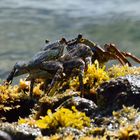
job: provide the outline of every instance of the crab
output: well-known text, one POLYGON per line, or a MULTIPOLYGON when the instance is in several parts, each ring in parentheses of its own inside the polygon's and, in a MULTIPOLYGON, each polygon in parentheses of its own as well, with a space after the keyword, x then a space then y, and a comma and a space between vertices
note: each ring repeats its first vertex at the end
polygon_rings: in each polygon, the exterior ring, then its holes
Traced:
POLYGON ((92 58, 92 62, 93 62, 97 59, 98 60, 100 64, 102 64, 110 60, 115 60, 115 59, 119 61, 122 65, 128 64, 129 66, 133 66, 132 65, 127 59, 127 57, 129 57, 135 61, 139 63, 140 63, 140 59, 134 55, 130 54, 132 53, 127 52, 123 52, 118 49, 115 44, 111 43, 110 44, 106 44, 104 45, 104 49, 100 47, 100 45, 85 38, 80 34, 79 33, 78 37, 72 40, 71 40, 68 42, 67 43, 68 46, 67 49, 70 50, 75 47, 75 44, 81 43, 86 45, 90 47, 94 54, 92 58))
MULTIPOLYGON (((118 49, 116 47, 114 44, 105 44, 104 47, 106 49, 102 49, 99 45, 94 43, 91 41, 82 38, 82 35, 78 35, 78 37, 74 39, 67 42, 67 49, 69 53, 64 57, 67 58, 68 58, 69 55, 71 59, 72 59, 71 64, 74 64, 74 58, 76 62, 77 58, 79 58, 83 60, 85 64, 85 68, 83 69, 84 71, 87 67, 87 64, 90 64, 97 59, 101 64, 106 62, 110 60, 117 59, 122 65, 129 64, 127 65, 132 66, 130 62, 126 59, 126 57, 130 57, 137 62, 140 63, 140 59, 133 55, 127 52, 122 52, 118 49), (83 59, 84 53, 81 52, 84 50, 87 53, 90 49, 90 52, 93 54, 88 56, 86 56, 86 60, 84 57, 83 59), (83 49, 83 50, 82 49, 82 44, 83 44, 89 47, 89 49, 88 51, 83 49), (92 62, 91 61, 92 59, 92 62)), ((79 79, 80 84, 80 88, 82 94, 83 92, 83 81, 82 83, 83 73, 80 80, 79 79)), ((52 87, 53 84, 52 83, 50 87, 52 87)), ((62 62, 65 63, 65 62, 66 61, 62 62)), ((69 68, 68 71, 69 73, 69 68)), ((68 63, 67 61, 66 63, 68 63)), ((72 66, 71 68, 73 68, 72 66)), ((81 72, 83 72, 82 70, 81 72)), ((55 81, 54 79, 53 81, 55 81)), ((64 67, 65 69, 65 66, 64 67)), ((66 68, 67 70, 67 67, 66 68)))
MULTIPOLYGON (((67 51, 67 49, 70 50, 66 47, 68 47, 66 39, 64 38, 62 38, 62 39, 53 43, 50 43, 50 45, 48 40, 45 41, 46 45, 47 43, 48 45, 40 49, 40 51, 35 54, 29 62, 21 62, 21 61, 16 63, 13 68, 12 70, 8 76, 6 80, 6 83, 12 83, 13 78, 19 76, 23 74, 29 73, 29 71, 33 71, 33 73, 35 70, 36 74, 34 73, 34 76, 36 77, 35 75, 37 75, 42 78, 47 75, 50 76, 49 73, 44 72, 41 70, 37 69, 38 64, 44 62, 42 61, 46 61, 55 60, 64 55, 67 51), (24 67, 28 67, 29 68, 25 70, 24 67)), ((73 39, 67 42, 72 42, 74 42, 70 45, 78 43, 77 42, 77 39, 79 38, 74 38, 76 39, 73 39)), ((31 77, 30 75, 29 77, 31 77)))
MULTIPOLYGON (((52 79, 58 79, 56 78, 55 78, 58 72, 56 72, 57 68, 58 69, 62 69, 62 67, 66 68, 64 65, 70 64, 69 69, 72 69, 80 63, 80 64, 84 65, 84 64, 83 60, 79 59, 78 58, 83 57, 84 57, 85 52, 87 53, 89 51, 83 51, 81 56, 80 50, 81 51, 82 51, 84 47, 80 47, 83 45, 78 45, 80 46, 73 49, 73 50, 68 53, 64 55, 64 53, 66 46, 67 43, 64 37, 58 42, 57 42, 50 44, 46 46, 39 52, 28 62, 18 62, 15 64, 13 69, 6 79, 6 83, 11 83, 14 77, 22 75, 27 73, 29 74, 26 80, 30 80, 31 81, 30 88, 30 94, 32 97, 33 86, 36 78, 46 79, 44 80, 47 81, 52 79), (56 61, 57 57, 60 60, 56 61), (74 57, 78 57, 76 58, 74 57), (55 71, 56 73, 55 75, 55 71), (74 60, 75 59, 77 60, 74 60), (54 75, 54 78, 53 77, 54 75)), ((88 59, 89 57, 87 54, 87 59, 85 59, 86 63, 88 63, 88 59)), ((55 80, 52 80, 52 84, 50 85, 53 85, 53 84, 55 80)), ((88 50, 90 50, 90 54, 91 52, 91 51, 88 46, 88 50)), ((44 88, 44 92, 46 88, 46 86, 44 88)), ((47 83, 43 85, 46 85, 48 84, 47 83)), ((86 47, 84 48, 87 48, 87 46, 85 45, 86 47)), ((67 71, 71 71, 69 70, 67 69, 67 71)), ((62 70, 57 70, 60 71, 62 70)), ((81 81, 80 83, 82 83, 81 81)), ((51 87, 53 86, 49 86, 51 87)))
POLYGON ((140 59, 135 56, 131 54, 126 52, 122 52, 118 49, 116 47, 114 44, 105 44, 103 49, 97 44, 89 40, 82 37, 82 35, 78 35, 78 37, 71 40, 67 42, 63 37, 59 43, 59 45, 53 44, 51 44, 45 47, 39 52, 35 55, 32 60, 26 63, 17 63, 14 67, 13 71, 10 74, 7 79, 7 81, 12 81, 13 77, 21 75, 25 73, 29 74, 26 80, 30 80, 31 81, 30 90, 30 94, 32 97, 32 93, 35 80, 40 78, 45 80, 44 92, 46 92, 46 86, 48 85, 47 81, 51 80, 51 83, 48 89, 47 93, 50 95, 51 90, 60 79, 63 81, 63 79, 69 78, 70 76, 77 75, 79 76, 80 90, 82 94, 83 92, 83 74, 85 69, 86 71, 88 64, 91 64, 96 58, 99 62, 100 63, 104 63, 110 60, 117 59, 123 65, 127 64, 131 67, 131 63, 126 59, 126 57, 130 57, 134 60, 140 63, 140 59), (67 53, 64 53, 64 52, 65 47, 67 51, 67 53))
POLYGON ((49 44, 43 48, 39 52, 34 55, 32 59, 28 62, 17 62, 14 66, 12 70, 8 76, 5 83, 12 83, 13 78, 17 76, 19 76, 23 74, 30 73, 28 72, 33 71, 37 69, 38 65, 44 61, 54 60, 58 58, 64 54, 64 51, 66 46, 66 42, 65 38, 62 38, 62 39, 58 41, 51 44, 49 44))
POLYGON ((47 93, 49 95, 53 95, 53 91, 50 90, 56 85, 61 82, 65 79, 67 79, 72 76, 77 76, 77 74, 79 78, 80 88, 81 93, 83 94, 83 79, 84 71, 90 62, 90 58, 91 58, 93 54, 91 50, 87 45, 81 44, 77 44, 77 46, 71 50, 70 49, 69 53, 62 56, 56 60, 49 61, 45 61, 39 64, 37 69, 35 71, 31 71, 26 80, 30 80, 31 81, 30 94, 31 95, 32 95, 33 87, 35 79, 45 79, 45 83, 44 91, 46 94, 46 86, 49 84, 45 84, 47 83, 47 81, 51 80, 51 82, 48 88, 47 93))

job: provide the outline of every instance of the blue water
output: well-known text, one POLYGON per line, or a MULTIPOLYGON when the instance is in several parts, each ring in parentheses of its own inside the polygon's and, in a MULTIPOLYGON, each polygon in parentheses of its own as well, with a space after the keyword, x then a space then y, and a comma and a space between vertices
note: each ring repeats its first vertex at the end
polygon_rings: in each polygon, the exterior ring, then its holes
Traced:
POLYGON ((63 36, 69 39, 74 37, 81 33, 86 37, 92 40, 97 42, 102 45, 106 43, 111 42, 116 43, 119 48, 123 51, 128 51, 140 57, 140 0, 105 0, 72 0, 68 1, 64 0, 0 0, 0 78, 5 78, 12 67, 17 61, 29 60, 44 44, 44 39, 49 39, 50 41, 54 41, 59 39, 63 36))

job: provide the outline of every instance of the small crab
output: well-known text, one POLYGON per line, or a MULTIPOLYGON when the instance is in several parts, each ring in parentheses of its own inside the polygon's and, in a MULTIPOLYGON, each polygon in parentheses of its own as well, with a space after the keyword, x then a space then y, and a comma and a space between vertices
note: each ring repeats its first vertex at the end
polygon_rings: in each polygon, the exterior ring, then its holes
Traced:
POLYGON ((50 85, 48 88, 47 92, 50 96, 54 92, 50 92, 53 87, 65 79, 67 79, 72 76, 79 76, 80 88, 81 94, 83 91, 83 77, 84 71, 89 63, 91 62, 89 61, 93 54, 90 48, 90 47, 87 46, 83 44, 77 44, 77 46, 70 51, 69 52, 68 54, 65 54, 56 60, 48 61, 44 61, 38 65, 38 69, 34 70, 36 71, 31 71, 26 80, 31 80, 30 95, 32 95, 32 92, 35 79, 45 79, 46 83, 45 84, 44 90, 46 93, 46 86, 47 81, 51 80, 51 84, 50 85))
POLYGON ((38 69, 38 65, 44 61, 54 60, 58 58, 64 54, 64 51, 66 46, 66 42, 65 38, 62 38, 62 39, 58 41, 53 43, 46 46, 40 51, 34 55, 32 59, 28 62, 18 62, 14 65, 13 69, 8 76, 6 80, 6 83, 11 83, 14 77, 18 76, 23 74, 30 73, 30 71, 34 71, 34 70, 38 69))
POLYGON ((128 61, 126 57, 130 57, 131 58, 135 61, 139 63, 140 63, 140 59, 128 52, 122 52, 118 49, 117 48, 115 45, 116 44, 106 44, 104 45, 104 49, 103 49, 97 44, 85 38, 84 39, 80 33, 77 38, 72 40, 68 42, 67 43, 68 47, 66 48, 69 50, 75 47, 75 44, 81 43, 86 45, 90 47, 94 54, 92 58, 92 62, 96 60, 97 59, 101 64, 106 62, 110 60, 115 60, 115 59, 119 60, 119 61, 122 65, 129 64, 127 65, 132 66, 132 64, 128 61))
MULTIPOLYGON (((86 66, 87 66, 89 55, 87 55, 87 53, 91 55, 92 54, 91 50, 88 46, 81 44, 78 45, 78 47, 74 48, 66 54, 63 53, 65 48, 66 48, 67 44, 66 40, 63 37, 60 41, 46 46, 39 52, 28 62, 19 62, 15 64, 13 69, 6 80, 8 83, 12 82, 13 78, 20 75, 28 73, 29 74, 27 78, 27 80, 31 80, 30 91, 30 95, 32 96, 33 87, 35 80, 35 79, 42 78, 40 79, 45 79, 45 81, 53 79, 51 83, 52 83, 50 87, 53 87, 54 84, 53 84, 58 74, 56 73, 61 73, 62 69, 66 69, 64 71, 67 73, 66 71, 70 71, 74 69, 77 65, 78 69, 80 69, 78 66, 79 64, 84 65, 84 63, 83 61, 86 61, 86 66), (85 59, 83 60, 81 58, 81 57, 85 59), (57 57, 59 59, 56 61, 57 57), (86 59, 85 57, 86 55, 86 59), (66 67, 67 65, 67 69, 66 67), (53 77, 54 75, 54 79, 53 77)), ((85 68, 82 68, 82 72, 84 69, 85 68)), ((46 88, 47 87, 43 88, 46 89, 46 88)))
POLYGON ((13 71, 8 75, 7 82, 12 81, 13 77, 21 75, 27 73, 29 74, 27 78, 27 80, 31 80, 30 90, 30 94, 32 97, 33 86, 36 79, 45 79, 46 83, 44 89, 45 93, 46 91, 47 81, 51 79, 51 83, 48 89, 47 93, 51 94, 51 89, 56 85, 59 80, 63 81, 63 79, 67 79, 71 76, 79 75, 80 89, 82 94, 83 92, 83 76, 84 70, 86 70, 88 65, 95 61, 97 59, 100 63, 104 63, 110 60, 117 59, 123 65, 127 64, 131 67, 131 63, 126 59, 127 56, 130 57, 136 61, 140 63, 140 59, 139 59, 135 56, 129 53, 123 52, 122 52, 116 48, 114 44, 106 44, 104 45, 105 49, 103 49, 97 44, 89 40, 82 37, 82 35, 78 35, 78 37, 67 42, 64 38, 57 44, 58 43, 51 44, 45 47, 39 52, 34 56, 32 60, 26 63, 17 63, 14 67, 13 71), (66 49, 68 53, 64 53, 64 49, 66 49))

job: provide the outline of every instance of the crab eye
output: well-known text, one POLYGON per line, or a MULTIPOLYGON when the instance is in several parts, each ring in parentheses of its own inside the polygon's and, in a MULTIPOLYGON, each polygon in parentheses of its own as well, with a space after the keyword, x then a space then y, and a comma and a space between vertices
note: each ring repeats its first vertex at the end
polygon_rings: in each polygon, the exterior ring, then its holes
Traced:
POLYGON ((80 40, 81 43, 85 41, 84 40, 82 37, 80 40))

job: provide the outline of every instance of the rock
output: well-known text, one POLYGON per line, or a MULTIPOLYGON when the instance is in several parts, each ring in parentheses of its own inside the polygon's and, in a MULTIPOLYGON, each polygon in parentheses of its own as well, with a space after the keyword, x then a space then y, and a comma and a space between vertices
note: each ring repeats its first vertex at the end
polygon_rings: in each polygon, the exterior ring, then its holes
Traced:
POLYGON ((4 106, 2 107, 4 108, 0 109, 0 118, 2 118, 2 117, 6 119, 7 122, 16 122, 19 118, 20 117, 26 117, 30 115, 31 111, 31 110, 34 106, 35 105, 35 101, 28 98, 24 98, 26 99, 22 99, 18 101, 5 103, 6 104, 0 104, 4 106), (10 109, 5 111, 5 108, 10 108, 10 109))
MULTIPOLYGON (((40 129, 36 128, 34 128, 30 126, 28 124, 20 125, 16 124, 18 123, 10 123, 12 124, 8 123, 0 123, 0 130, 8 135, 10 135, 13 140, 25 140, 25 139, 29 140, 33 140, 36 138, 34 137, 40 136, 42 135, 40 129)), ((3 139, 6 140, 10 140, 12 139, 3 139)), ((0 134, 0 139, 1 137, 1 132, 0 134)), ((6 137, 8 138, 8 136, 6 137)))
POLYGON ((12 140, 11 136, 7 133, 1 130, 0 131, 0 140, 12 140))
POLYGON ((66 92, 62 94, 58 94, 56 95, 51 97, 47 96, 42 97, 39 101, 38 107, 37 111, 38 109, 38 112, 36 116, 36 119, 39 119, 41 115, 42 116, 45 116, 48 109, 51 109, 53 113, 56 109, 57 108, 67 100, 71 99, 73 96, 78 96, 78 92, 75 92, 71 90, 70 91, 66 91, 66 92))
POLYGON ((97 107, 97 105, 92 101, 88 99, 82 98, 78 96, 77 97, 73 97, 63 102, 58 108, 62 107, 63 105, 63 107, 71 109, 72 106, 75 106, 78 111, 85 112, 85 113, 87 116, 91 116, 95 111, 97 107))
POLYGON ((75 128, 69 127, 65 128, 60 128, 57 132, 57 133, 62 135, 62 137, 65 137, 71 135, 71 136, 75 136, 75 139, 79 139, 79 137, 84 136, 84 132, 81 131, 75 128))
POLYGON ((118 109, 122 107, 122 105, 129 106, 135 105, 133 106, 138 107, 140 107, 140 76, 132 75, 126 75, 128 76, 121 77, 114 80, 108 81, 110 82, 103 83, 97 91, 97 103, 99 108, 104 108, 111 107, 113 109, 118 109))

